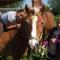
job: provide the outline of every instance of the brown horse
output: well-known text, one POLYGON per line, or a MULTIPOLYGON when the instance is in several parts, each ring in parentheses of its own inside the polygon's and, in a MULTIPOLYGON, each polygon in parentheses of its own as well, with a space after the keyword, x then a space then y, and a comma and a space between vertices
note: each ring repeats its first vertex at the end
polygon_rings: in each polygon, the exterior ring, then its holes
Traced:
MULTIPOLYGON (((13 55, 14 59, 14 60, 18 60, 23 57, 24 54, 26 50, 28 43, 29 38, 28 40, 30 33, 29 25, 25 20, 22 24, 20 29, 18 30, 14 30, 16 29, 4 32, 1 33, 0 38, 0 54, 1 52, 4 56, 13 55)), ((0 26, 3 26, 2 23, 0 26)), ((0 31, 1 31, 1 30, 0 29, 0 31)))
MULTIPOLYGON (((36 26, 37 26, 37 31, 36 32, 37 32, 38 39, 40 40, 42 35, 42 33, 44 34, 45 32, 48 33, 48 30, 52 29, 53 28, 55 27, 55 21, 54 21, 54 16, 53 13, 50 12, 50 11, 47 11, 45 10, 45 6, 44 5, 41 5, 42 8, 40 9, 40 12, 39 12, 36 15, 38 17, 37 25, 36 26), (43 27, 45 31, 43 31, 43 27)), ((31 17, 33 16, 31 15, 31 9, 29 7, 26 8, 27 10, 26 11, 27 11, 28 16, 27 16, 30 24, 32 24, 32 18, 31 17)), ((39 3, 39 5, 37 5, 38 7, 41 7, 39 6, 41 4, 38 2, 38 0, 33 0, 33 1, 37 1, 37 2, 39 3)), ((36 7, 37 8, 36 6, 36 2, 34 2, 34 4, 32 3, 33 4, 33 7, 36 7), (35 4, 35 5, 34 4, 35 4)), ((42 38, 43 39, 43 37, 42 38)), ((34 43, 34 42, 33 42, 34 43)), ((32 45, 32 44, 31 44, 32 45)))
MULTIPOLYGON (((47 31, 51 29, 56 26, 55 25, 54 17, 53 13, 52 13, 48 11, 43 10, 41 11, 36 15, 38 17, 37 26, 36 24, 37 28, 37 34, 38 38, 42 35, 43 31, 43 26, 44 28, 46 33, 49 32, 47 31)), ((31 18, 32 16, 30 12, 31 9, 28 7, 27 9, 28 17, 30 24, 32 24, 31 20, 33 20, 31 18)), ((43 9, 45 8, 44 6, 43 9)))
POLYGON ((11 30, 7 32, 3 32, 0 36, 0 51, 4 50, 3 49, 3 47, 4 49, 7 44, 9 42, 13 39, 16 34, 16 31, 15 30, 11 30))
POLYGON ((36 31, 37 29, 36 35, 38 35, 34 38, 39 38, 43 31, 43 23, 42 25, 43 21, 42 17, 39 13, 38 17, 37 15, 33 15, 32 11, 34 10, 30 9, 31 8, 26 5, 25 7, 27 15, 27 19, 30 25, 31 28, 31 32, 33 28, 32 27, 33 23, 31 22, 33 21, 35 17, 37 17, 37 21, 36 24, 37 22, 36 27, 36 31), (35 16, 34 17, 34 18, 31 17, 35 16))
POLYGON ((45 26, 44 26, 46 31, 47 31, 55 27, 55 24, 54 17, 53 13, 49 12, 44 13, 46 12, 44 12, 43 15, 44 22, 45 26))

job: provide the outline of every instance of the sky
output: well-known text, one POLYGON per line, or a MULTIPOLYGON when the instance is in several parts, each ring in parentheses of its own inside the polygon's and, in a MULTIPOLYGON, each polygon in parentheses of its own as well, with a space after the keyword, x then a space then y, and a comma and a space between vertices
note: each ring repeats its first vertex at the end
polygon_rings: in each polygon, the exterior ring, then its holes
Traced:
POLYGON ((49 1, 47 0, 43 0, 43 2, 44 4, 49 4, 47 2, 49 1))
MULTIPOLYGON (((33 0, 26 0, 25 3, 26 4, 31 5, 31 1, 33 0)), ((47 4, 48 0, 42 0, 44 4, 48 5, 47 4)))

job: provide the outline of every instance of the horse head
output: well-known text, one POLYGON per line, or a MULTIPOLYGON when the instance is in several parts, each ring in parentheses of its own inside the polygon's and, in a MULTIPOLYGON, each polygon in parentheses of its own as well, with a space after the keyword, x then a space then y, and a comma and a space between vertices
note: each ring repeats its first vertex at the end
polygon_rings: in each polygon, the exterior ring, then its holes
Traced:
POLYGON ((27 15, 29 22, 31 24, 32 32, 35 29, 36 31, 35 33, 32 34, 35 35, 35 38, 37 38, 38 37, 39 38, 41 35, 43 31, 43 19, 42 19, 42 16, 39 13, 38 14, 34 10, 27 6, 25 6, 25 9, 27 13, 27 15), (34 25, 35 27, 32 26, 33 24, 36 24, 34 25), (36 25, 36 26, 35 25, 36 25), (35 28, 36 27, 36 28, 35 28), (35 35, 36 34, 36 35, 35 35))

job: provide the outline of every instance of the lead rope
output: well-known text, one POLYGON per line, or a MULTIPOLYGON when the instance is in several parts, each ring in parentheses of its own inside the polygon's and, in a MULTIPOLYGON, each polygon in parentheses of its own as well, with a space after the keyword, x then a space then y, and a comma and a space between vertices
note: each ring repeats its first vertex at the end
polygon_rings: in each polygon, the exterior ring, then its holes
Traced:
POLYGON ((43 31, 41 35, 39 37, 40 42, 41 41, 41 39, 43 43, 45 39, 45 28, 44 27, 46 23, 46 17, 45 19, 42 15, 43 21, 43 31), (44 40, 42 40, 42 39, 43 39, 44 40))
POLYGON ((43 36, 43 32, 39 37, 40 42, 43 36))
POLYGON ((45 28, 44 27, 46 23, 46 19, 42 16, 43 20, 43 32, 39 37, 40 41, 43 37, 43 41, 45 37, 44 38, 45 34, 45 28))

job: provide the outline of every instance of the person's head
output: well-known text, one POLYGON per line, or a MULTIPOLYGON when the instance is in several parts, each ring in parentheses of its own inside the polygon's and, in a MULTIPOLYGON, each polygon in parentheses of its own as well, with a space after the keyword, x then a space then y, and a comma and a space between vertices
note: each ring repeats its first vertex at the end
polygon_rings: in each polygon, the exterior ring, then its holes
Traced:
POLYGON ((26 14, 24 9, 21 9, 17 11, 17 15, 20 16, 24 17, 26 14))
POLYGON ((23 21, 26 16, 25 10, 23 9, 21 9, 17 11, 16 16, 16 20, 19 22, 23 21))

